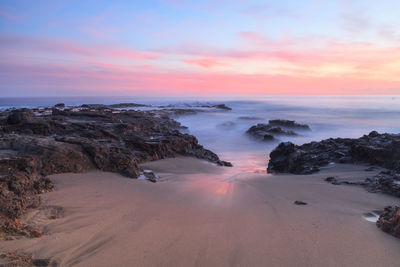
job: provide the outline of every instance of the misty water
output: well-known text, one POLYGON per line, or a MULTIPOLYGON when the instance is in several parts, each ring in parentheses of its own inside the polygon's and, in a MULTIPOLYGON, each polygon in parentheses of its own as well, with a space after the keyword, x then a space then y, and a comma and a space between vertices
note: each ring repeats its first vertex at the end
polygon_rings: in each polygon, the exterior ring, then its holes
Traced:
POLYGON ((157 105, 176 105, 184 107, 188 104, 212 104, 223 103, 233 109, 229 111, 216 109, 209 112, 201 112, 194 115, 179 116, 175 118, 183 125, 188 127, 188 133, 196 136, 201 144, 218 154, 222 159, 234 163, 234 173, 265 172, 269 153, 282 141, 290 141, 296 144, 300 144, 312 141, 317 141, 328 138, 343 137, 357 138, 374 130, 383 133, 400 133, 400 97, 396 96, 268 96, 270 97, 245 98, 205 98, 187 99, 174 97, 166 98, 136 97, 69 97, 47 98, 0 98, 0 108, 50 106, 60 102, 70 105, 92 104, 96 103, 107 104, 129 102, 157 105), (258 123, 266 123, 272 119, 285 119, 307 124, 311 127, 311 131, 297 131, 300 136, 279 136, 277 141, 267 142, 260 142, 249 137, 246 132, 249 127, 258 123))

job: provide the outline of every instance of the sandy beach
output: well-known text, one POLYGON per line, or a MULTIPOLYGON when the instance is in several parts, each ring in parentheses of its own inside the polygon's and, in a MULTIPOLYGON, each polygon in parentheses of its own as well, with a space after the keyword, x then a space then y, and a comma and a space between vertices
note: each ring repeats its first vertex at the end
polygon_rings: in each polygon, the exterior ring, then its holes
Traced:
POLYGON ((70 173, 49 176, 57 186, 54 191, 43 195, 44 203, 40 209, 32 211, 26 215, 25 221, 40 227, 46 233, 42 238, 34 239, 21 238, 9 241, 0 241, 1 251, 18 251, 30 254, 35 258, 49 258, 59 266, 364 266, 398 266, 400 259, 400 240, 375 228, 375 224, 364 219, 362 214, 382 208, 387 205, 400 204, 399 199, 386 195, 369 193, 359 186, 333 185, 324 181, 327 176, 343 177, 357 179, 374 173, 365 172, 365 166, 339 164, 330 166, 313 175, 268 175, 264 173, 244 173, 232 176, 232 168, 223 168, 201 160, 181 157, 150 162, 142 165, 143 169, 151 169, 160 175, 160 181, 154 184, 145 180, 125 178, 115 173, 96 171, 76 174, 70 173), (51 209, 59 210, 60 218, 51 219, 51 209), (307 202, 304 206, 294 205, 295 200, 307 202))

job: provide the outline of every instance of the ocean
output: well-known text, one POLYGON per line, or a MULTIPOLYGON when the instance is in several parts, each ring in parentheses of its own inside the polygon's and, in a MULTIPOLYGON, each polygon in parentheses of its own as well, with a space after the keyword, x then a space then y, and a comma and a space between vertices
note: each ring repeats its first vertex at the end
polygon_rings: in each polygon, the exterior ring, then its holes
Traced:
POLYGON ((188 128, 188 133, 196 136, 202 145, 218 154, 223 160, 230 161, 235 165, 236 173, 265 172, 269 154, 281 141, 289 141, 298 144, 330 138, 341 137, 357 138, 372 131, 392 133, 400 133, 400 96, 259 96, 261 97, 233 98, 200 98, 192 99, 188 98, 166 97, 72 97, 23 98, 0 98, 0 109, 11 108, 50 106, 59 103, 63 103, 67 105, 129 103, 129 102, 158 105, 179 105, 205 103, 214 104, 223 103, 232 108, 232 111, 219 110, 214 112, 198 113, 194 115, 180 116, 175 119, 188 128), (285 119, 307 124, 311 127, 311 131, 301 131, 299 136, 279 137, 279 140, 270 142, 261 142, 253 139, 244 133, 248 128, 258 123, 266 123, 272 119, 285 119))

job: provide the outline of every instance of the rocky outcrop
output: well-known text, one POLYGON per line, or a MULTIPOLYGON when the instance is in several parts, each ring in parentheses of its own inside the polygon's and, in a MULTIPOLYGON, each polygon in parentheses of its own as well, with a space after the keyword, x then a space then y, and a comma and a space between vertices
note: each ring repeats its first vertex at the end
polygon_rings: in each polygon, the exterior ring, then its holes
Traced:
POLYGON ((396 206, 390 206, 386 207, 376 223, 377 227, 378 227, 383 230, 383 231, 393 235, 396 237, 400 238, 400 207, 396 206))
POLYGON ((249 135, 259 140, 266 141, 270 141, 275 140, 277 136, 297 136, 299 134, 290 129, 310 130, 309 126, 304 124, 299 124, 294 121, 284 120, 270 120, 268 124, 259 123, 259 124, 250 127, 246 132, 249 135))
MULTIPOLYGON (((101 105, 93 105, 65 108, 59 104, 59 108, 54 107, 40 110, 34 109, 23 109, 0 112, 0 232, 23 234, 29 236, 40 236, 36 229, 31 229, 27 226, 22 225, 18 220, 27 208, 34 207, 40 205, 40 199, 37 194, 51 190, 52 186, 46 175, 69 172, 84 172, 94 168, 106 171, 117 172, 128 177, 137 178, 142 171, 138 164, 142 162, 180 155, 191 156, 210 161, 222 166, 233 166, 228 162, 222 161, 216 154, 200 145, 195 137, 190 135, 181 133, 182 126, 163 111, 147 111, 117 110, 101 105), (39 116, 34 114, 44 114, 39 116)), ((126 107, 131 103, 116 107, 126 107)))
POLYGON ((388 172, 382 172, 375 176, 366 178, 365 181, 361 182, 361 185, 365 186, 368 191, 371 192, 377 192, 389 194, 398 197, 400 197, 400 174, 395 172, 396 171, 390 171, 388 172))
POLYGON ((118 104, 114 104, 108 105, 108 107, 115 108, 125 108, 140 107, 144 107, 148 106, 148 105, 133 103, 120 103, 118 104))
POLYGON ((376 132, 372 132, 369 134, 357 139, 344 138, 328 139, 317 142, 313 142, 298 146, 289 142, 280 144, 270 153, 270 159, 267 170, 270 173, 280 173, 284 172, 298 174, 309 174, 318 171, 320 167, 324 166, 330 163, 367 163, 394 170, 396 172, 400 171, 400 135, 396 134, 380 134, 376 132))
POLYGON ((5 263, 1 265, 0 266, 5 267, 35 267, 39 266, 43 267, 48 266, 57 266, 57 262, 51 262, 51 260, 46 258, 36 259, 32 257, 32 255, 27 254, 19 252, 20 251, 16 251, 12 252, 4 253, 0 254, 0 258, 5 263))
POLYGON ((288 128, 295 129, 306 130, 310 130, 310 128, 308 125, 304 124, 300 124, 292 120, 285 120, 278 119, 274 120, 269 120, 269 123, 267 123, 271 126, 275 126, 288 128))
POLYGON ((283 142, 278 145, 270 154, 270 159, 267 170, 268 173, 283 173, 306 174, 310 174, 319 171, 318 166, 325 165, 329 163, 324 157, 317 158, 313 161, 309 160, 314 158, 314 155, 306 156, 303 152, 299 150, 297 146, 290 142, 283 142))

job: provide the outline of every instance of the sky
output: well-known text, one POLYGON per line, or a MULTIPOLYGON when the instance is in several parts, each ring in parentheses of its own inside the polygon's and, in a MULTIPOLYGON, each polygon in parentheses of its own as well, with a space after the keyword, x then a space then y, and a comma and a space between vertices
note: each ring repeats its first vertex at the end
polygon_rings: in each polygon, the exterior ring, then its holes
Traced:
POLYGON ((303 95, 400 95, 400 1, 396 0, 286 0, 274 1, 216 0, 210 1, 162 0, 130 1, 80 0, 58 1, 0 0, 0 96, 119 96, 141 95, 150 96, 214 96, 303 95))

